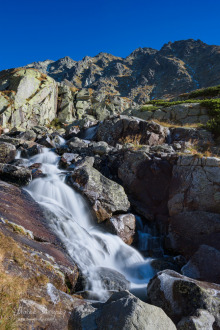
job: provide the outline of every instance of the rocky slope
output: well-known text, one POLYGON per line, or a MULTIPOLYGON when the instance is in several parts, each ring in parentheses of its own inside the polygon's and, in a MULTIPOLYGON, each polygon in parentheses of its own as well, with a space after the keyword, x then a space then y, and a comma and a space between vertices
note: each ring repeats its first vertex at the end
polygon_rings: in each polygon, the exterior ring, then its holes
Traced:
MULTIPOLYGON (((208 100, 189 100, 171 103, 148 104, 144 108, 131 103, 124 98, 106 95, 100 97, 100 93, 88 88, 79 90, 64 83, 60 84, 46 74, 33 68, 3 71, 0 76, 0 118, 1 122, 0 147, 0 248, 0 291, 4 293, 0 298, 0 327, 11 328, 15 325, 20 329, 136 329, 220 329, 219 301, 220 289, 220 247, 219 243, 220 223, 220 148, 218 135, 205 128, 207 121, 215 124, 218 119, 218 98, 208 100), (42 155, 45 147, 53 150, 59 173, 68 185, 68 193, 76 190, 87 202, 96 225, 104 236, 111 232, 121 238, 127 245, 133 244, 141 250, 145 256, 153 257, 154 276, 148 285, 148 301, 143 302, 127 291, 131 283, 121 274, 107 267, 99 267, 96 274, 110 297, 106 302, 93 302, 99 292, 89 292, 85 275, 80 267, 75 250, 72 255, 51 225, 51 213, 33 199, 25 189, 30 183, 34 185, 39 179, 52 180, 43 169, 43 161, 29 163, 30 157, 42 155)), ((160 54, 177 51, 180 56, 188 62, 196 44, 198 55, 201 47, 207 56, 209 47, 200 42, 188 41, 165 45, 160 54)), ((59 74, 78 65, 68 59, 68 65, 63 62, 59 74)), ((111 252, 104 242, 101 246, 100 256, 111 252)), ((118 256, 119 264, 125 262, 128 257, 122 250, 122 256, 118 256)), ((148 56, 159 56, 155 50, 144 50, 148 56)), ((213 57, 217 56, 218 47, 213 47, 213 57)), ((45 62, 45 69, 50 64, 53 69, 53 62, 45 62)), ((85 241, 81 250, 85 250, 89 242, 85 241)), ((135 52, 129 59, 135 63, 135 52)), ((146 272, 143 268, 141 272, 142 280, 146 272)), ((102 65, 108 64, 108 55, 102 65)), ((96 243, 101 239, 97 235, 96 243)))
POLYGON ((26 66, 38 69, 43 73, 47 74, 59 82, 65 81, 69 85, 73 84, 77 88, 90 88, 102 94, 115 95, 128 98, 138 103, 143 103, 150 99, 157 98, 167 98, 177 96, 178 94, 188 92, 198 88, 213 86, 220 83, 220 47, 216 46, 208 45, 199 40, 189 39, 166 44, 159 50, 148 48, 138 48, 125 58, 118 57, 105 53, 101 53, 94 57, 85 56, 82 60, 77 62, 68 57, 65 57, 56 61, 48 60, 41 62, 35 62, 26 66))

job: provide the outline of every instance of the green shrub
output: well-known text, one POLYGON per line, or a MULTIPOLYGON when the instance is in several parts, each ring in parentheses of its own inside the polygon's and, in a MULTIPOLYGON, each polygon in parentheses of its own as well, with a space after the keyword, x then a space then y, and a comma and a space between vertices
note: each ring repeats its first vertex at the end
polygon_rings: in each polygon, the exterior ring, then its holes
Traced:
POLYGON ((220 85, 218 85, 216 86, 210 87, 196 90, 189 93, 185 93, 180 95, 180 97, 184 98, 188 98, 190 99, 198 97, 215 97, 219 95, 220 95, 220 85))

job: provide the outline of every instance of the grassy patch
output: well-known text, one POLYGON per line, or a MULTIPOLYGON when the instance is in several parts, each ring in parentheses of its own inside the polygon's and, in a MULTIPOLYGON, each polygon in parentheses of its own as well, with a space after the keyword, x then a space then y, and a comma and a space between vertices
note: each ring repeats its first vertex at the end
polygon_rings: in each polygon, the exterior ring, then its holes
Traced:
POLYGON ((160 107, 152 105, 152 106, 147 105, 143 105, 140 109, 141 112, 147 111, 151 111, 150 112, 158 110, 160 107))
POLYGON ((189 93, 185 93, 180 95, 181 98, 188 98, 190 99, 200 97, 215 97, 219 95, 220 95, 220 85, 215 86, 211 87, 196 90, 189 93))

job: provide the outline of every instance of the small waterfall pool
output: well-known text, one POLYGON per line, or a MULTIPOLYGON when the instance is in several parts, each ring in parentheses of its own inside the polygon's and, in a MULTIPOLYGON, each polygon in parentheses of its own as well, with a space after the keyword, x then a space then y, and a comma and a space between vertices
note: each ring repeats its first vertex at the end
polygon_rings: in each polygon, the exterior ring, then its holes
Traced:
POLYGON ((35 179, 28 185, 26 189, 39 204, 45 209, 46 215, 49 225, 64 244, 69 254, 76 263, 87 280, 87 289, 92 291, 103 301, 108 298, 108 292, 103 288, 99 277, 97 274, 97 268, 102 267, 110 268, 119 272, 125 276, 131 283, 131 291, 144 299, 146 295, 146 289, 148 281, 153 277, 154 271, 150 264, 150 259, 144 259, 140 253, 132 247, 127 245, 117 236, 104 231, 95 223, 91 215, 87 204, 82 196, 71 188, 65 182, 65 173, 58 168, 59 156, 49 149, 44 148, 43 152, 25 161, 27 167, 35 163, 42 163, 41 170, 47 176, 35 179))

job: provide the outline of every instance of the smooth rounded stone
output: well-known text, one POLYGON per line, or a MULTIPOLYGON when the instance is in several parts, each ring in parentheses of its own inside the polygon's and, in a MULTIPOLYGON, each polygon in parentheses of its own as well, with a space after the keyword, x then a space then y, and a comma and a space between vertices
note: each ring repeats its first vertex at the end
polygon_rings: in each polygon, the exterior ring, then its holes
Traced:
POLYGON ((130 283, 125 277, 125 276, 118 272, 110 268, 101 267, 96 269, 96 273, 97 279, 100 279, 101 281, 102 287, 106 290, 113 290, 118 291, 129 290, 130 288, 130 283))
POLYGON ((110 329, 127 330, 174 330, 176 327, 166 314, 160 308, 145 303, 140 300, 127 291, 123 291, 112 294, 106 303, 102 304, 90 304, 88 303, 75 308, 72 312, 69 323, 69 330, 106 330, 110 329))
POLYGON ((35 141, 37 136, 37 134, 32 130, 28 130, 24 132, 23 132, 18 135, 19 138, 30 141, 35 141))
POLYGON ((9 143, 5 142, 0 142, 0 163, 6 163, 10 162, 14 160, 16 156, 16 147, 13 145, 9 143))
POLYGON ((193 316, 185 317, 177 324, 177 329, 180 330, 213 330, 213 325, 215 321, 215 317, 205 310, 201 309, 198 309, 193 316))
POLYGON ((220 284, 220 250, 218 250, 210 246, 206 245, 201 245, 199 248, 184 267, 182 267, 181 271, 183 275, 196 279, 220 284))
POLYGON ((148 285, 147 291, 149 302, 150 303, 163 309, 166 314, 177 324, 183 317, 187 317, 193 315, 197 309, 204 309, 214 316, 217 326, 220 326, 220 285, 216 284, 198 281, 182 275, 172 270, 165 270, 158 273, 155 277, 151 279, 148 285))
POLYGON ((0 180, 7 181, 5 182, 13 183, 19 185, 28 185, 32 179, 32 171, 26 168, 22 167, 20 167, 8 164, 0 164, 0 180))
POLYGON ((132 244, 135 233, 135 226, 136 220, 134 215, 132 214, 122 214, 120 215, 116 215, 107 220, 104 224, 108 231, 119 236, 126 244, 132 244))
POLYGON ((130 204, 124 190, 124 188, 115 182, 108 179, 90 165, 84 165, 75 169, 71 175, 67 178, 68 184, 75 188, 82 193, 87 198, 99 223, 111 217, 115 212, 119 213, 128 211, 130 204))

